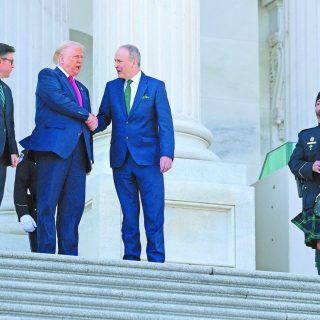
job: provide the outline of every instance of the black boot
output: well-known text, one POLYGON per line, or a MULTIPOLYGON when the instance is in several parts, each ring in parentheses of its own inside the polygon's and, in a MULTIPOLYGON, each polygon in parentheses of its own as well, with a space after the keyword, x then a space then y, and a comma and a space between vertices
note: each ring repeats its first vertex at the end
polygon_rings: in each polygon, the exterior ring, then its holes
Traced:
POLYGON ((320 275, 320 250, 315 250, 315 265, 318 271, 318 275, 320 275))

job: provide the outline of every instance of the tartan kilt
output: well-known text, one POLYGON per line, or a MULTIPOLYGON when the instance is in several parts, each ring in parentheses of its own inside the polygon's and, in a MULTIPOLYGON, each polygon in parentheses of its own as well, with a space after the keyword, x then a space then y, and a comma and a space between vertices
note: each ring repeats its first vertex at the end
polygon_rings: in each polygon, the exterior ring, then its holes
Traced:
POLYGON ((291 220, 291 222, 304 232, 305 236, 305 242, 306 246, 316 249, 316 246, 317 240, 320 240, 320 217, 316 216, 313 211, 313 209, 303 211, 291 220))

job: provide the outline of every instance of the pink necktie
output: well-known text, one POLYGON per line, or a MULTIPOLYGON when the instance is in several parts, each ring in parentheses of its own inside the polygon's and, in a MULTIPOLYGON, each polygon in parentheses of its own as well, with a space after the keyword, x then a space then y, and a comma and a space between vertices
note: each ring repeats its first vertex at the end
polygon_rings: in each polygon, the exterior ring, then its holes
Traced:
POLYGON ((78 87, 75 82, 74 78, 70 75, 68 78, 72 85, 76 93, 78 101, 81 107, 83 106, 82 97, 80 93, 80 91, 78 87))

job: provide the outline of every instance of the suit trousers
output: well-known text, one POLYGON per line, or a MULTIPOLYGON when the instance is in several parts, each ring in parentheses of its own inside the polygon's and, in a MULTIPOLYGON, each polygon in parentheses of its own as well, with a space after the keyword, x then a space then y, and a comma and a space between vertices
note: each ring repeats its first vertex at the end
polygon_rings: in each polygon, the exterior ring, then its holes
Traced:
POLYGON ((31 252, 38 252, 37 245, 37 229, 32 232, 30 232, 28 233, 30 248, 31 252))
POLYGON ((6 179, 7 167, 7 161, 4 157, 0 157, 0 205, 1 205, 4 193, 5 183, 6 179))
POLYGON ((6 142, 3 153, 0 158, 0 206, 1 204, 3 199, 5 186, 7 170, 8 162, 8 154, 11 161, 11 155, 9 155, 10 151, 9 150, 8 143, 6 142))
POLYGON ((78 255, 78 227, 83 213, 85 201, 86 163, 87 158, 83 136, 81 135, 76 147, 68 158, 64 159, 51 152, 36 152, 38 172, 37 191, 37 230, 38 252, 55 254, 56 249, 56 232, 58 240, 58 253, 68 255, 78 255), (57 211, 56 222, 55 219, 56 207, 57 211))
POLYGON ((128 152, 126 161, 122 167, 118 168, 113 168, 113 175, 115 186, 122 210, 123 215, 122 228, 122 238, 124 245, 124 260, 140 260, 141 248, 139 225, 140 202, 138 197, 140 196, 143 208, 145 232, 146 232, 147 244, 146 250, 148 261, 157 262, 165 262, 164 234, 163 230, 164 220, 164 184, 163 175, 160 171, 159 165, 142 166, 137 164, 128 152))

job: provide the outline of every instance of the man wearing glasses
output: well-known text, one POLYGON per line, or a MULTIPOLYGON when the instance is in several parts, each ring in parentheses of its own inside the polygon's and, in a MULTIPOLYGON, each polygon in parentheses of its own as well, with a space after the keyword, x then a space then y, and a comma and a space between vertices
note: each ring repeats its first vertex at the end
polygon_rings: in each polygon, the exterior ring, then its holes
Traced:
POLYGON ((14 66, 13 54, 15 51, 14 47, 8 45, 0 42, 0 205, 3 197, 6 177, 7 166, 11 165, 12 167, 16 167, 18 162, 18 153, 17 144, 15 139, 14 122, 13 118, 14 114, 12 92, 8 85, 3 82, 1 78, 8 78, 13 70, 14 66))

